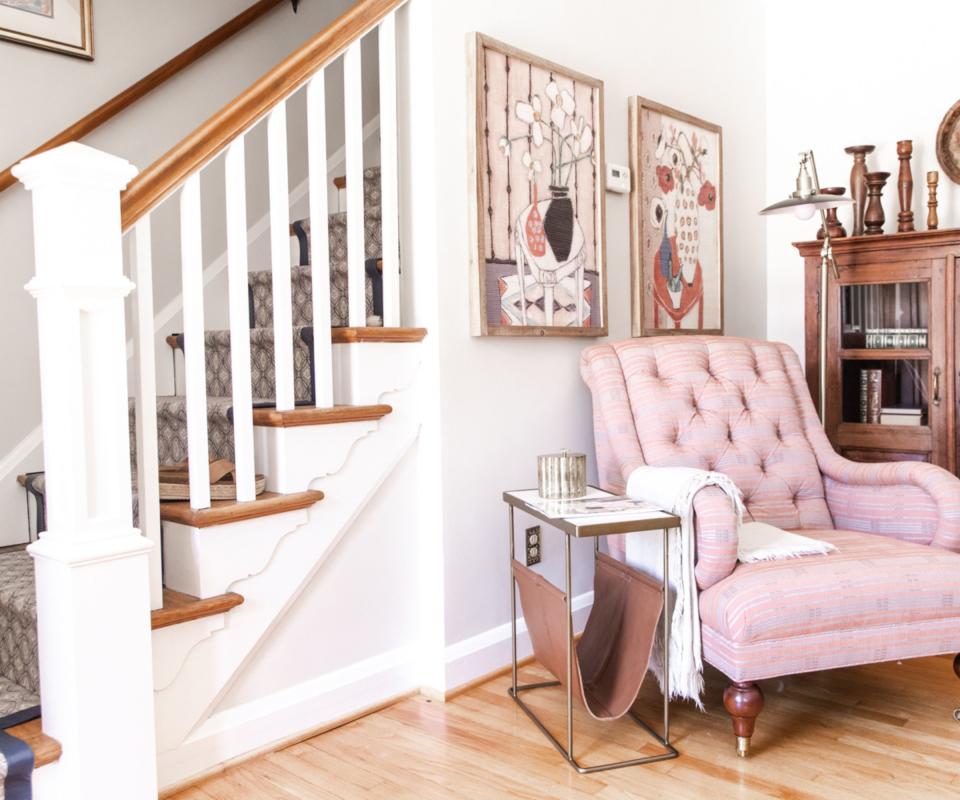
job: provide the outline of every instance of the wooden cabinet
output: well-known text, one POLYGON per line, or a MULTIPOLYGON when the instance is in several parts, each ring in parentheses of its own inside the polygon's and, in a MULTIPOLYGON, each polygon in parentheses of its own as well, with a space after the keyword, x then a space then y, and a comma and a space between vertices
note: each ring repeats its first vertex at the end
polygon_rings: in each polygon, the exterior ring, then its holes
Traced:
MULTIPOLYGON (((960 253, 960 229, 834 239, 832 243, 840 279, 831 274, 828 283, 827 401, 826 432, 837 450, 849 458, 860 461, 916 460, 932 462, 957 473, 957 363, 957 257, 960 253)), ((808 385, 815 399, 819 390, 819 329, 820 241, 795 244, 805 263, 805 362, 808 385)))

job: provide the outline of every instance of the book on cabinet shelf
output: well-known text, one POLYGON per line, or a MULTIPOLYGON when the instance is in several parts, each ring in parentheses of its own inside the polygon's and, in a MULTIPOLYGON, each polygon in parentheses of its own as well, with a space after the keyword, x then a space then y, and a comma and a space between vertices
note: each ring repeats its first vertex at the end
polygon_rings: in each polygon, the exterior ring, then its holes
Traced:
POLYGON ((866 328, 865 345, 867 349, 919 349, 926 348, 928 343, 928 333, 926 328, 866 328))
POLYGON ((891 425, 919 426, 922 425, 922 409, 918 408, 881 408, 880 420, 880 424, 891 425))
POLYGON ((861 369, 860 374, 860 395, 859 400, 860 422, 874 424, 881 423, 881 389, 882 371, 878 369, 861 369))

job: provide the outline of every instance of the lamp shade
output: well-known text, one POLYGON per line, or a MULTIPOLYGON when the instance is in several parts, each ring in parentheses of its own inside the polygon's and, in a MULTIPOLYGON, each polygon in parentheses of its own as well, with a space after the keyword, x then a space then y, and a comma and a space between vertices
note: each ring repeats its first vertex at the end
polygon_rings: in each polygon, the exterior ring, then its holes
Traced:
POLYGON ((850 198, 821 193, 815 193, 805 197, 799 197, 791 196, 786 199, 768 206, 759 212, 762 215, 775 214, 793 212, 799 207, 809 207, 815 210, 828 209, 852 202, 850 198))

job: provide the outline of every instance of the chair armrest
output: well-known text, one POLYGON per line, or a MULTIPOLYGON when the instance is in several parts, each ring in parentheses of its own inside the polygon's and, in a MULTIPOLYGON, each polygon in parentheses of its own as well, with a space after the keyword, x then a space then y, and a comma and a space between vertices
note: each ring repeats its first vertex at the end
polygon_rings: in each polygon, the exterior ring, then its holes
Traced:
POLYGON ((696 494, 693 504, 695 516, 696 548, 696 561, 695 574, 698 587, 703 590, 731 574, 736 566, 738 557, 738 530, 735 512, 729 497, 716 486, 709 486, 702 489, 696 494))
POLYGON ((928 463, 904 461, 900 462, 870 463, 852 462, 832 452, 829 457, 821 459, 820 465, 823 476, 827 504, 836 527, 851 530, 874 533, 940 547, 960 552, 960 480, 948 471, 928 463))

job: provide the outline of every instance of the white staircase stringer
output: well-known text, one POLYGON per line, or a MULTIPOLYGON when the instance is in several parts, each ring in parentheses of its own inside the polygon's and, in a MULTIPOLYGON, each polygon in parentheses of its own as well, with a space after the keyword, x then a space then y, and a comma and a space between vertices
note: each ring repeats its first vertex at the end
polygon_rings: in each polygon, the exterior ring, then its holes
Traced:
MULTIPOLYGON (((174 774, 192 774, 176 753, 178 748, 203 735, 202 724, 223 697, 243 665, 307 585, 367 503, 416 440, 420 429, 420 405, 415 388, 388 397, 395 411, 382 419, 376 435, 365 437, 355 444, 341 472, 313 481, 311 486, 325 491, 325 499, 308 510, 306 523, 283 531, 278 545, 261 572, 235 581, 226 588, 242 594, 246 601, 226 615, 224 627, 195 645, 173 682, 155 694, 160 769, 168 779, 174 774)), ((229 542, 225 544, 219 556, 230 559, 229 542)))

